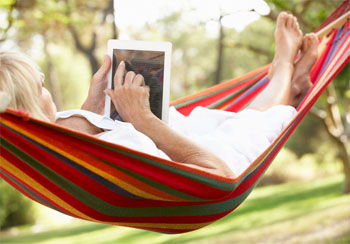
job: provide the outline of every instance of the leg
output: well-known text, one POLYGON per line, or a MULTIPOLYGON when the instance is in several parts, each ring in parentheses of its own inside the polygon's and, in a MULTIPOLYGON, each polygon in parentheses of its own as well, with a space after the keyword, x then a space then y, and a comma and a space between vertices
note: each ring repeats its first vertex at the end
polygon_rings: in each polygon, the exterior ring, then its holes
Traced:
POLYGON ((272 62, 269 73, 270 83, 255 99, 248 107, 248 109, 252 109, 264 111, 272 106, 280 104, 285 105, 289 105, 291 89, 291 81, 294 69, 294 62, 296 55, 302 44, 302 35, 296 18, 289 14, 282 12, 278 16, 275 34, 276 47, 275 52, 275 56, 272 62))
POLYGON ((297 107, 312 86, 310 79, 310 73, 318 57, 318 39, 315 33, 311 33, 305 35, 303 39, 301 51, 302 51, 302 56, 295 66, 295 70, 293 74, 291 91, 289 104, 292 106, 297 107))

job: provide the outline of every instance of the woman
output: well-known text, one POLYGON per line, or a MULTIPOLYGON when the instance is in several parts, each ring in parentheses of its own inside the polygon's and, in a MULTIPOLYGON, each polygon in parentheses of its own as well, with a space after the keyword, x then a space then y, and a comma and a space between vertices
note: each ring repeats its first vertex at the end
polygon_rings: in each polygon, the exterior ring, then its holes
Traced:
POLYGON ((164 123, 151 113, 149 105, 149 88, 145 85, 143 77, 132 72, 125 73, 125 63, 121 61, 114 78, 114 90, 105 90, 107 73, 110 68, 110 60, 106 56, 104 63, 98 72, 94 75, 88 96, 80 111, 71 111, 59 113, 56 120, 56 109, 49 93, 44 87, 44 77, 30 60, 19 53, 6 51, 0 51, 0 90, 9 94, 12 98, 9 107, 26 111, 35 117, 57 123, 64 126, 97 136, 101 139, 111 141, 134 149, 182 163, 212 173, 230 177, 240 174, 274 139, 293 117, 296 111, 292 106, 284 105, 296 105, 300 100, 300 96, 305 94, 310 86, 309 73, 317 57, 317 38, 313 35, 308 35, 303 38, 295 17, 282 12, 278 17, 275 35, 276 45, 276 53, 269 72, 270 82, 268 86, 250 105, 246 110, 237 114, 221 111, 197 108, 187 117, 180 115, 174 108, 170 108, 169 125, 164 123), (109 121, 102 123, 107 118, 97 115, 103 110, 104 98, 103 91, 109 95, 120 115, 126 123, 118 121, 109 121), (294 62, 297 52, 301 49, 304 55, 295 66, 294 62), (260 123, 249 124, 252 120, 260 123), (108 125, 101 129, 101 124, 108 125))

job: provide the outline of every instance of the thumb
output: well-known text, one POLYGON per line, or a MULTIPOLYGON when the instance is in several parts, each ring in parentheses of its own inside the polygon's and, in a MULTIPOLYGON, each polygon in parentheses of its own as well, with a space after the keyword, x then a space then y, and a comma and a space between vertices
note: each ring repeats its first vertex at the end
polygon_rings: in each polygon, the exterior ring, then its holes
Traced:
POLYGON ((104 59, 103 63, 100 68, 99 68, 95 74, 95 76, 96 76, 101 79, 106 76, 109 70, 111 65, 111 61, 108 55, 104 55, 104 59))

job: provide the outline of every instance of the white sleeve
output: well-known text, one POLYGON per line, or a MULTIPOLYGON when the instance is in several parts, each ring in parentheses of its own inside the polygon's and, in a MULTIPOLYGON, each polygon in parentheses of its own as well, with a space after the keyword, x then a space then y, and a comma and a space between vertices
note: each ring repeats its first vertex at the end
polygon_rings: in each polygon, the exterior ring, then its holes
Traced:
POLYGON ((70 110, 56 113, 56 119, 63 118, 68 118, 72 116, 77 116, 86 118, 89 122, 98 127, 107 131, 101 133, 96 135, 99 139, 123 146, 138 151, 143 152, 147 154, 159 157, 170 160, 169 158, 163 151, 159 150, 153 141, 148 137, 135 129, 131 123, 123 122, 119 121, 115 121, 107 117, 83 110, 70 110))
POLYGON ((72 116, 83 117, 87 119, 90 123, 102 129, 108 130, 112 130, 116 128, 114 120, 111 119, 105 116, 100 115, 89 111, 83 110, 70 110, 66 111, 56 112, 56 120, 59 119, 67 118, 72 116))

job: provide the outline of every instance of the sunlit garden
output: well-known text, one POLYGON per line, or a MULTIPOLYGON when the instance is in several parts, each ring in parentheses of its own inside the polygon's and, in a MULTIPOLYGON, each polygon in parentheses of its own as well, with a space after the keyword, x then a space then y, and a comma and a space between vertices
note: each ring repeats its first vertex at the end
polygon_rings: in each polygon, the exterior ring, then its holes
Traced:
MULTIPOLYGON (((14 50, 23 52, 35 61, 45 75, 45 86, 51 93, 58 111, 80 109, 87 96, 92 76, 99 68, 107 51, 108 39, 163 41, 172 42, 170 97, 171 101, 200 91, 204 89, 241 75, 270 63, 274 55, 274 34, 276 19, 280 11, 287 11, 297 17, 303 33, 313 32, 344 0, 307 0, 191 1, 178 1, 162 0, 152 1, 130 0, 87 1, 71 0, 0 0, 0 50, 14 50)), ((235 210, 217 221, 197 230, 182 234, 166 234, 134 228, 102 224, 71 217, 41 205, 20 193, 2 178, 0 182, 0 243, 71 244, 86 243, 90 244, 119 243, 223 243, 330 243, 341 244, 350 243, 350 67, 348 62, 325 90, 314 106, 296 129, 278 154, 248 198, 235 210)), ((0 167, 0 174, 4 178, 7 170, 0 167)), ((5 160, 1 155, 0 166, 5 160)))

